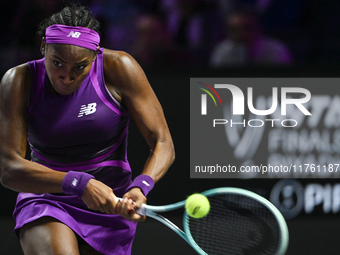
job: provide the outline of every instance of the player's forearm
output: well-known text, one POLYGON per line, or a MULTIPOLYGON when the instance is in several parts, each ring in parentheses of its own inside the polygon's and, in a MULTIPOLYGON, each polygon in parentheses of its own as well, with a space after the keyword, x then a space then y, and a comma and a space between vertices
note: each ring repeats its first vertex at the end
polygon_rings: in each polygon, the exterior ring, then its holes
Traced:
POLYGON ((151 149, 150 155, 145 164, 142 173, 148 175, 156 182, 164 176, 168 169, 172 164, 175 158, 175 152, 173 143, 170 137, 169 139, 165 140, 161 140, 157 141, 154 147, 154 149, 151 149))
POLYGON ((41 193, 62 193, 61 185, 62 181, 66 174, 66 173, 53 170, 42 165, 23 159, 14 159, 12 160, 2 160, 1 168, 1 172, 0 179, 3 186, 18 192, 41 193))

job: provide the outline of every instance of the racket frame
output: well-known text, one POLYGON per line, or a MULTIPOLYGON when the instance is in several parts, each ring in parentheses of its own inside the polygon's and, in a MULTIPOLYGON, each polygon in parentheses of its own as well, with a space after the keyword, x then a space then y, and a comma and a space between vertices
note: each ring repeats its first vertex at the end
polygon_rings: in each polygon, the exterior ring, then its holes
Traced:
MULTIPOLYGON (((204 255, 208 255, 205 251, 200 248, 193 238, 191 234, 188 222, 189 216, 184 209, 183 220, 183 230, 166 218, 158 213, 161 212, 166 212, 174 210, 181 208, 185 206, 186 200, 184 200, 179 202, 172 204, 160 206, 156 206, 143 204, 136 212, 141 215, 145 215, 154 219, 162 223, 168 227, 176 233, 188 243, 197 253, 204 255)), ((231 187, 222 187, 218 188, 214 188, 200 193, 207 197, 218 194, 233 194, 245 196, 253 199, 264 205, 268 209, 272 212, 276 220, 279 227, 281 237, 279 241, 278 247, 274 255, 284 255, 287 250, 289 242, 289 233, 288 228, 286 222, 284 218, 280 212, 270 201, 263 197, 251 191, 239 188, 231 187)))

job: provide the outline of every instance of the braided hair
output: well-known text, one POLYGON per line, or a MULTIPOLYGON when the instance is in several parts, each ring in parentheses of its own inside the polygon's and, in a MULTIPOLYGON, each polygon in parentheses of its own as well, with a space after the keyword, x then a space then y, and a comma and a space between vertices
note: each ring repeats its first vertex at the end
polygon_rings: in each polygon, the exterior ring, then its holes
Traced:
POLYGON ((45 32, 48 27, 52 25, 57 24, 71 26, 75 26, 86 27, 91 29, 99 33, 100 24, 99 21, 94 18, 91 12, 88 8, 84 6, 73 5, 64 7, 61 11, 54 14, 50 17, 41 22, 38 28, 37 33, 40 37, 45 37, 45 32))

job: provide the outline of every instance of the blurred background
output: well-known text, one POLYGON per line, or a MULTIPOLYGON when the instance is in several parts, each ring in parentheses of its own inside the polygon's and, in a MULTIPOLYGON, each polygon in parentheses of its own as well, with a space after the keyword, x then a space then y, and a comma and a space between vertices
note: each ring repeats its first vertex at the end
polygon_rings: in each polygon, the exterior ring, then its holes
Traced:
MULTIPOLYGON (((79 2, 89 7, 101 24, 101 47, 126 51, 136 58, 144 70, 163 107, 176 147, 176 161, 165 176, 148 196, 149 203, 156 205, 172 203, 184 199, 191 193, 222 186, 234 186, 251 190, 269 199, 279 208, 286 218, 290 234, 290 244, 287 254, 326 255, 339 254, 340 246, 338 239, 340 228, 340 180, 326 177, 309 179, 190 179, 190 125, 189 86, 191 77, 305 77, 318 78, 339 77, 340 57, 340 2, 336 0, 146 0, 89 0, 79 2)), ((63 7, 67 1, 47 0, 2 0, 0 4, 0 72, 2 76, 9 68, 28 61, 41 58, 39 47, 40 39, 36 34, 38 24, 63 7)), ((132 254, 195 254, 183 240, 160 223, 150 219, 139 225, 132 254)), ((11 215, 15 204, 16 192, 0 187, 0 255, 22 255, 20 245, 13 232, 14 222, 11 215)), ((132 122, 129 134, 129 156, 134 175, 138 174, 148 154, 147 145, 132 122)), ((306 126, 307 133, 330 132, 333 145, 339 143, 340 114, 335 114, 334 126, 329 127, 320 120, 320 125, 313 129, 306 126)), ((326 88, 321 85, 317 90, 333 99, 326 110, 335 111, 340 108, 338 104, 338 87, 326 88)), ((327 154, 333 163, 340 163, 340 146, 333 146, 333 150, 327 154)), ((313 155, 316 163, 327 152, 321 151, 316 145, 304 156, 313 155)), ((257 155, 268 157, 268 146, 265 140, 257 150, 257 155)), ((167 214, 170 219, 181 225, 182 211, 167 214)), ((237 161, 230 154, 230 163, 237 161)), ((322 136, 317 142, 323 143, 322 136)))

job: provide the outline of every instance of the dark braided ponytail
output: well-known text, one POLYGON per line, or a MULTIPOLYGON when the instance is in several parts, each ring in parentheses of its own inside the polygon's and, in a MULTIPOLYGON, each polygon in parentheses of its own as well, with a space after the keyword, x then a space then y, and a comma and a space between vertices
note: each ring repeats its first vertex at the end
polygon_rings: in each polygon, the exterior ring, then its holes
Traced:
POLYGON ((37 33, 40 37, 45 37, 46 28, 52 25, 57 24, 65 25, 70 26, 75 26, 86 27, 91 29, 99 33, 100 23, 93 16, 91 12, 88 8, 84 6, 73 5, 64 7, 61 11, 54 14, 50 17, 44 20, 39 26, 37 33))

